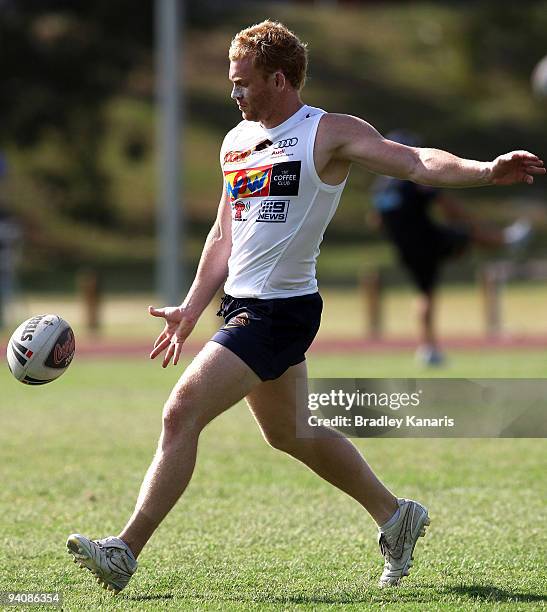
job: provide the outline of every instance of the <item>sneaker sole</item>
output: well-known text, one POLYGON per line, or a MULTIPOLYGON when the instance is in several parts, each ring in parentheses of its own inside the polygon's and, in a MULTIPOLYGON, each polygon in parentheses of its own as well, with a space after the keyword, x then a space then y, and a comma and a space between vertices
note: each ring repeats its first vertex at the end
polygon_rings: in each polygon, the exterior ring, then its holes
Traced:
POLYGON ((86 569, 94 575, 98 584, 99 584, 106 590, 110 591, 114 594, 118 594, 121 590, 114 585, 105 580, 100 570, 89 556, 87 552, 78 539, 74 537, 69 537, 66 544, 67 548, 67 552, 73 556, 73 562, 78 565, 82 569, 86 569))
POLYGON ((405 577, 409 575, 411 566, 413 565, 413 555, 415 547, 418 541, 418 538, 426 536, 426 530, 430 523, 431 522, 429 516, 426 511, 426 514, 422 518, 418 535, 413 544, 410 557, 408 561, 405 565, 402 571, 402 575, 398 577, 391 580, 384 581, 380 580, 379 585, 380 588, 395 587, 399 585, 401 580, 405 577))

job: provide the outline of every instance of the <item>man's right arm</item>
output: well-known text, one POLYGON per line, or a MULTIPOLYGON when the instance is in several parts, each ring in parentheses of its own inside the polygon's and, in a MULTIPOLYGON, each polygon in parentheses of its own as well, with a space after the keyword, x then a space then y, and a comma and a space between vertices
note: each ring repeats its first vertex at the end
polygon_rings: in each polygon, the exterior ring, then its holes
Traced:
POLYGON ((228 262, 231 252, 231 211, 226 191, 224 187, 218 210, 216 219, 207 237, 200 260, 194 281, 186 297, 181 306, 186 312, 188 317, 196 322, 204 310, 211 301, 222 284, 226 280, 228 273, 228 262))
POLYGON ((231 211, 228 198, 224 187, 218 210, 216 219, 207 237, 202 253, 194 281, 186 297, 180 306, 160 308, 149 307, 149 313, 153 316, 165 319, 165 326, 163 331, 157 338, 149 358, 153 359, 167 348, 162 364, 165 368, 173 357, 173 365, 176 365, 180 356, 183 343, 193 330, 199 318, 218 290, 227 277, 228 271, 228 262, 231 252, 231 211))

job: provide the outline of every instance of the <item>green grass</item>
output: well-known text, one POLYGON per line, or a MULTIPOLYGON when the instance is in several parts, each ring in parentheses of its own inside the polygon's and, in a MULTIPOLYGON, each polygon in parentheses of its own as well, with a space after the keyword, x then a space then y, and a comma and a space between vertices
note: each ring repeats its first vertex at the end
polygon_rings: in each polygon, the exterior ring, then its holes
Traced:
MULTIPOLYGON (((128 517, 159 432, 161 406, 181 368, 162 370, 157 363, 142 360, 75 361, 68 374, 48 387, 31 388, 15 383, 5 368, 0 371, 0 590, 61 591, 65 610, 264 610, 383 609, 412 610, 541 609, 547 600, 544 572, 545 448, 543 440, 357 440, 367 459, 396 494, 419 498, 429 506, 433 525, 417 551, 415 568, 403 588, 381 592, 375 585, 382 562, 376 548, 373 523, 356 503, 324 483, 300 465, 266 446, 243 404, 222 415, 203 433, 196 472, 187 492, 143 552, 138 573, 127 590, 115 598, 99 589, 89 576, 76 569, 63 549, 67 534, 76 530, 98 538, 118 531, 128 517)), ((453 353, 447 376, 545 376, 546 352, 498 353, 453 353)), ((419 376, 407 353, 358 357, 311 355, 311 376, 419 376)))

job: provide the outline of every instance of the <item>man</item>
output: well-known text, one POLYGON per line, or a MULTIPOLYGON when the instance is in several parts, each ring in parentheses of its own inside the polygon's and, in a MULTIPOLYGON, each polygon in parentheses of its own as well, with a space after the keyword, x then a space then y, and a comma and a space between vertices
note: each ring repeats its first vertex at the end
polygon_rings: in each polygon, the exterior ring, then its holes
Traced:
MULTIPOLYGON (((402 264, 408 272, 419 293, 418 310, 418 321, 420 345, 415 356, 426 365, 437 366, 444 362, 444 357, 439 347, 435 326, 435 301, 440 271, 444 262, 462 255, 472 245, 488 248, 513 247, 521 245, 528 239, 531 228, 527 220, 519 220, 504 229, 489 228, 480 223, 465 211, 458 201, 437 188, 382 175, 373 184, 373 203, 383 229, 396 250, 402 264), (438 206, 448 223, 439 223, 430 215, 433 204, 438 206)), ((386 139, 417 148, 421 143, 418 135, 406 130, 396 130, 387 134, 386 139)))
POLYGON ((527 152, 510 153, 488 163, 460 159, 443 151, 409 147, 386 140, 361 118, 331 114, 303 104, 300 97, 307 64, 306 47, 282 24, 267 21, 239 32, 231 43, 229 78, 233 85, 232 95, 245 119, 225 137, 220 156, 225 181, 216 220, 206 242, 194 282, 181 306, 149 309, 150 314, 166 321, 150 355, 153 359, 165 351, 163 367, 179 361, 183 343, 223 282, 227 294, 220 309, 226 323, 205 346, 179 379, 164 407, 162 430, 157 450, 141 487, 134 512, 119 536, 93 541, 76 533, 68 538, 67 546, 75 561, 91 570, 104 587, 117 592, 124 588, 135 570, 141 550, 184 491, 192 475, 200 431, 217 416, 245 397, 268 443, 288 453, 363 505, 380 527, 379 542, 385 561, 380 585, 396 584, 409 572, 414 547, 429 521, 426 508, 416 502, 396 498, 378 479, 350 441, 339 435, 296 438, 296 423, 306 433, 307 389, 296 381, 307 380, 305 353, 318 329, 322 305, 315 278, 315 261, 323 232, 334 213, 352 163, 357 163, 371 171, 435 185, 468 186, 532 182, 533 175, 545 173, 541 160, 527 152))

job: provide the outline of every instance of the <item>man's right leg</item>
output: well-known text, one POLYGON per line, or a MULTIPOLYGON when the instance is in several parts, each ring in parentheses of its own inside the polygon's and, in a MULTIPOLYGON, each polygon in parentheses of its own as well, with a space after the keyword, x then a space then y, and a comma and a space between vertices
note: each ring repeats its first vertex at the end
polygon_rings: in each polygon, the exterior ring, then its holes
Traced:
POLYGON ((199 435, 205 426, 223 412, 245 397, 254 386, 261 382, 257 375, 238 357, 220 344, 209 342, 188 367, 174 388, 164 408, 163 415, 163 427, 156 453, 143 481, 133 514, 119 536, 131 549, 136 557, 160 523, 183 493, 191 478, 194 469, 199 435))
POLYGON ((183 493, 191 478, 195 463, 199 436, 204 427, 216 417, 247 395, 261 380, 237 355, 215 342, 209 342, 188 367, 174 388, 164 408, 163 415, 163 426, 157 450, 142 484, 134 512, 118 538, 108 538, 98 541, 92 541, 78 534, 68 537, 67 546, 77 563, 90 570, 104 587, 117 592, 124 588, 137 567, 136 558, 161 522, 183 493))

